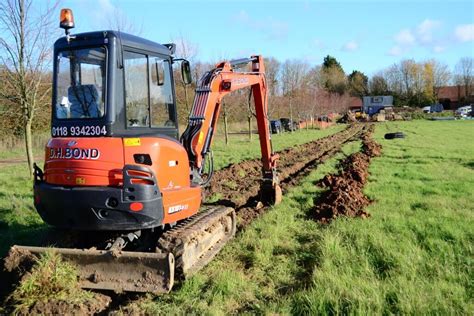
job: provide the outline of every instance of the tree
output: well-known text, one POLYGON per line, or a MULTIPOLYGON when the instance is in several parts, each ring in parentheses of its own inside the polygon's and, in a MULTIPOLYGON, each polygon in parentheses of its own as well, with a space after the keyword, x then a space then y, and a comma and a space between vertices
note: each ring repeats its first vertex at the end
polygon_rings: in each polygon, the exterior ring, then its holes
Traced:
MULTIPOLYGON (((193 61, 196 56, 198 52, 198 46, 195 44, 187 40, 186 40, 182 35, 172 41, 176 44, 176 56, 186 59, 191 62, 193 61)), ((184 101, 187 113, 190 109, 188 97, 188 86, 184 82, 181 77, 182 76, 177 76, 178 81, 180 82, 182 87, 184 91, 184 101)))
POLYGON ((142 35, 143 31, 143 24, 138 26, 130 21, 130 20, 124 12, 118 8, 114 6, 113 14, 107 15, 106 26, 114 30, 131 34, 138 36, 142 35))
POLYGON ((474 78, 473 57, 464 57, 459 60, 455 67, 455 71, 456 75, 455 80, 457 84, 463 86, 465 90, 465 97, 469 97, 472 91, 472 87, 474 83, 474 78))
POLYGON ((369 89, 371 94, 374 95, 383 95, 388 94, 388 84, 383 75, 383 73, 379 73, 379 74, 374 75, 371 79, 369 83, 369 89))
POLYGON ((434 59, 427 61, 426 63, 430 65, 432 74, 432 78, 431 80, 433 87, 432 87, 435 99, 437 100, 438 98, 439 92, 441 87, 448 85, 451 78, 451 73, 450 73, 448 65, 445 64, 438 61, 434 59))
POLYGON ((308 68, 307 64, 298 60, 286 60, 282 66, 282 85, 283 95, 288 97, 289 101, 290 115, 290 119, 293 120, 293 101, 297 93, 299 88, 301 87, 302 81, 306 73, 308 68))
POLYGON ((1 31, 0 40, 0 61, 4 68, 4 88, 0 92, 0 98, 7 100, 16 106, 21 113, 21 119, 25 141, 26 153, 30 176, 33 171, 32 126, 36 111, 40 104, 48 101, 49 83, 44 82, 49 73, 50 68, 52 39, 57 29, 56 23, 53 23, 53 13, 58 6, 58 2, 48 4, 43 7, 37 3, 37 8, 33 9, 31 0, 3 0, 0 5, 0 27, 1 31))
POLYGON ((324 59, 322 67, 324 78, 325 88, 329 91, 333 93, 337 93, 341 95, 345 93, 347 88, 347 79, 345 75, 344 71, 340 64, 333 56, 327 55, 324 59))
POLYGON ((267 91, 268 91, 269 96, 274 96, 277 94, 279 86, 280 77, 280 73, 281 63, 276 59, 272 57, 269 57, 265 59, 265 70, 266 82, 268 87, 267 91))
POLYGON ((363 73, 359 71, 355 70, 348 76, 348 80, 350 92, 352 96, 356 96, 361 97, 366 96, 368 93, 368 77, 363 73))

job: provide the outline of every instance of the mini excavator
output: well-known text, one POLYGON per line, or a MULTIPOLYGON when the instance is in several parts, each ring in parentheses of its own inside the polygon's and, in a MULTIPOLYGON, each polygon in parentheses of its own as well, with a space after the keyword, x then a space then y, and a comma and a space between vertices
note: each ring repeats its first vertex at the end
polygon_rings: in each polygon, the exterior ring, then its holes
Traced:
POLYGON ((226 206, 202 206, 203 189, 212 179, 213 164, 211 147, 224 95, 240 89, 249 87, 253 95, 262 157, 262 171, 260 201, 269 205, 280 203, 281 193, 276 168, 277 156, 272 150, 267 113, 267 99, 264 62, 261 56, 221 62, 204 74, 197 84, 188 124, 183 134, 179 138, 173 70, 173 64, 180 61, 183 83, 191 84, 191 70, 188 60, 174 57, 175 44, 161 44, 117 31, 100 31, 71 35, 69 30, 75 26, 71 9, 62 9, 59 25, 66 30, 66 36, 58 39, 54 45, 54 58, 51 135, 46 147, 44 168, 35 165, 34 180, 34 205, 44 221, 55 228, 65 231, 74 231, 81 241, 100 234, 102 241, 84 246, 62 246, 59 240, 53 247, 13 246, 10 251, 37 256, 47 251, 55 251, 78 267, 80 285, 84 288, 124 291, 163 293, 170 291, 175 280, 191 275, 208 263, 236 232, 236 215, 234 209, 226 206))

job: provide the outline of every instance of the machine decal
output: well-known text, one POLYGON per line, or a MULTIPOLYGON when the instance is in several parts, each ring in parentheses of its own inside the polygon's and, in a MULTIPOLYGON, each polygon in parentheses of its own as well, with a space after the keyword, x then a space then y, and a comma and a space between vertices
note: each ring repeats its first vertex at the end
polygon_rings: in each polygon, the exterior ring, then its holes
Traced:
POLYGON ((189 206, 190 205, 187 204, 183 205, 178 205, 172 206, 168 208, 168 214, 172 214, 180 211, 187 210, 189 206))
POLYGON ((100 150, 93 148, 62 148, 60 147, 56 148, 54 147, 49 149, 49 159, 76 159, 93 160, 97 160, 100 156, 100 150))
POLYGON ((140 146, 141 144, 140 138, 124 138, 124 145, 125 147, 129 147, 140 146))
POLYGON ((69 126, 71 127, 61 126, 53 127, 51 132, 53 137, 58 136, 62 137, 73 136, 103 136, 107 135, 106 125, 101 126, 97 125, 98 126, 69 126))
POLYGON ((248 78, 234 78, 236 79, 232 79, 232 84, 237 85, 247 85, 249 82, 248 78))

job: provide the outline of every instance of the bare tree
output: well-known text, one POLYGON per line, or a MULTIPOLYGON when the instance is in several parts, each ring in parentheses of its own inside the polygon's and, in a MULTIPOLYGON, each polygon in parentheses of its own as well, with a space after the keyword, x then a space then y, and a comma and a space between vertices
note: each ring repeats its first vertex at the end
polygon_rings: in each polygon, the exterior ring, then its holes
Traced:
POLYGON ((428 80, 432 85, 434 96, 437 101, 439 93, 441 87, 448 85, 451 78, 451 74, 448 65, 438 61, 434 59, 432 59, 426 62, 426 66, 429 66, 430 71, 429 75, 432 77, 428 80))
POLYGON ((58 6, 58 2, 43 4, 43 8, 39 3, 33 10, 33 0, 3 0, 0 5, 0 27, 1 31, 0 40, 0 60, 4 68, 4 88, 0 92, 0 98, 5 99, 16 105, 21 113, 21 118, 25 140, 28 166, 31 175, 33 171, 32 130, 32 125, 37 107, 43 102, 47 102, 46 98, 49 94, 49 84, 44 81, 49 72, 52 39, 57 28, 53 20, 53 14, 58 6))
MULTIPOLYGON (((188 61, 193 62, 198 53, 198 45, 187 40, 181 35, 173 40, 176 45, 176 55, 181 58, 187 59, 188 61)), ((189 113, 190 107, 189 108, 188 92, 188 88, 186 84, 180 79, 179 80, 184 90, 185 103, 186 109, 189 113)), ((182 78, 179 75, 178 78, 182 78)))
POLYGON ((298 60, 288 60, 283 63, 282 70, 282 86, 283 94, 289 98, 290 118, 293 122, 293 100, 297 93, 299 88, 301 87, 302 81, 306 73, 308 68, 309 68, 307 64, 298 60))
POLYGON ((474 82, 474 78, 473 57, 464 57, 459 60, 455 67, 455 71, 456 75, 455 79, 456 83, 463 86, 465 90, 465 96, 469 98, 474 82))

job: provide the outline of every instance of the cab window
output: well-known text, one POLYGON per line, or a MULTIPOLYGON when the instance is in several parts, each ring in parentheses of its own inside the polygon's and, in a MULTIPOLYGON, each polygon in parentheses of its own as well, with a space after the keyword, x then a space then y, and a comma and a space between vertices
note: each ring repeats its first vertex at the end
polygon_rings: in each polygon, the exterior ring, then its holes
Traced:
POLYGON ((91 119, 103 117, 105 110, 106 55, 106 49, 102 47, 71 50, 65 50, 58 53, 56 84, 55 85, 56 93, 55 116, 59 119, 91 119))
POLYGON ((174 104, 173 99, 170 71, 170 65, 168 60, 165 60, 158 57, 154 57, 150 59, 150 71, 151 75, 150 92, 151 118, 151 127, 176 127, 176 123, 173 119, 174 104))
POLYGON ((176 128, 170 64, 169 60, 156 56, 142 54, 125 51, 124 56, 125 84, 126 114, 127 118, 127 127, 176 128))

